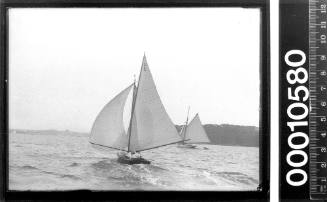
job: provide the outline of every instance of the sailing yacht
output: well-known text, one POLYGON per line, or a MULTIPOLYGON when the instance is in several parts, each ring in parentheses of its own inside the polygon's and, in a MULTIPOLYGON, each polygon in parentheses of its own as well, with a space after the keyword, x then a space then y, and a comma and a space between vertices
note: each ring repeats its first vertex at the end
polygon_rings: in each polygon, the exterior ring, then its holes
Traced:
POLYGON ((188 125, 188 120, 189 110, 188 108, 188 112, 186 121, 181 130, 180 135, 181 136, 183 140, 178 146, 178 147, 185 148, 196 148, 196 145, 193 144, 197 143, 209 143, 210 141, 203 127, 199 117, 198 112, 195 116, 188 125))
POLYGON ((149 164, 149 161, 141 157, 139 152, 177 143, 183 141, 179 135, 178 132, 166 111, 162 103, 158 93, 151 73, 144 54, 139 77, 138 84, 134 79, 134 83, 129 86, 122 91, 107 104, 104 107, 98 115, 91 130, 90 143, 97 146, 118 150, 118 162, 126 164, 149 164), (127 98, 132 90, 132 104, 129 120, 129 126, 127 131, 125 131, 123 120, 123 116, 127 98))

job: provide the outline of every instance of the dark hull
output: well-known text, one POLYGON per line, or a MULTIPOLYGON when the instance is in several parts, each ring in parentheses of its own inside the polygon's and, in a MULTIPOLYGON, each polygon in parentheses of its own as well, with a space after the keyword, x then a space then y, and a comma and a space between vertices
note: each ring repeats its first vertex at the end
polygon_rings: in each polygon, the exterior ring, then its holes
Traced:
POLYGON ((150 164, 151 162, 141 157, 139 158, 130 158, 122 156, 121 156, 119 157, 118 157, 117 161, 122 164, 130 164, 128 165, 137 164, 150 164))

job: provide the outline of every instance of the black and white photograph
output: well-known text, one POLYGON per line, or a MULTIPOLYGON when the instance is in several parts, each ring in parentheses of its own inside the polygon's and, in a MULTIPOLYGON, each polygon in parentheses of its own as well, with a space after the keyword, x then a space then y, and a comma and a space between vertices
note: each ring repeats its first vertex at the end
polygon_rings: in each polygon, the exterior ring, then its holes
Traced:
POLYGON ((259 8, 224 7, 180 8, 9 8, 8 13, 8 122, 9 126, 8 143, 8 190, 28 191, 100 190, 105 191, 117 190, 136 191, 140 190, 159 191, 256 191, 260 185, 260 116, 262 108, 260 102, 262 89, 260 77, 261 69, 261 12, 259 8))

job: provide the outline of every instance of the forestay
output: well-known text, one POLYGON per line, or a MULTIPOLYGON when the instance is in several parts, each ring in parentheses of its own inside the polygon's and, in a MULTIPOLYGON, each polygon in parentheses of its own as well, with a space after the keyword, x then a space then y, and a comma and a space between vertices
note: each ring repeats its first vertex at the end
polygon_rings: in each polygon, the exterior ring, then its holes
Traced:
POLYGON ((108 147, 116 149, 126 150, 128 138, 123 124, 123 117, 124 107, 129 93, 134 85, 131 85, 125 89, 109 102, 102 110, 97 117, 94 123, 91 131, 90 142, 97 145, 108 147))
POLYGON ((187 127, 185 137, 185 139, 191 139, 186 143, 206 143, 210 142, 210 141, 203 127, 198 114, 196 114, 196 115, 187 127))
POLYGON ((181 141, 181 137, 179 135, 175 126, 168 115, 162 103, 158 93, 145 57, 144 55, 139 79, 137 92, 135 102, 134 112, 134 116, 132 120, 131 141, 129 150, 133 152, 145 150, 156 147, 174 143, 181 141))

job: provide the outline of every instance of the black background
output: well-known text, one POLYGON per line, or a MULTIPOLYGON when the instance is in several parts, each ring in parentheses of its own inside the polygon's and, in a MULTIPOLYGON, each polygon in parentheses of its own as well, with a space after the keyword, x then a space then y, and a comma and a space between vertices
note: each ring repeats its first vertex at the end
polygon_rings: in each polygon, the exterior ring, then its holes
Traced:
MULTIPOLYGON (((310 196, 309 193, 309 162, 304 166, 300 168, 305 170, 308 175, 308 181, 304 185, 296 187, 288 185, 286 181, 286 173, 292 169, 286 162, 286 155, 291 150, 287 143, 287 139, 292 132, 287 125, 287 121, 293 121, 287 115, 287 107, 294 102, 287 99, 288 95, 288 87, 292 87, 293 91, 299 85, 298 83, 291 85, 287 82, 286 76, 286 72, 291 69, 295 69, 296 68, 291 68, 285 63, 284 58, 285 54, 290 50, 294 49, 301 50, 306 54, 307 58, 306 63, 301 66, 309 72, 309 61, 308 52, 309 46, 308 19, 308 0, 281 0, 280 5, 280 68, 279 72, 280 92, 279 98, 280 110, 280 155, 280 195, 281 201, 309 201, 310 196)), ((309 135, 309 127, 296 127, 295 132, 303 132, 309 135)), ((309 155, 309 145, 303 150, 309 155)), ((309 121, 308 115, 306 118, 300 121, 309 121)), ((309 90, 309 82, 304 84, 309 90)), ((308 106, 309 99, 304 103, 308 106)))

